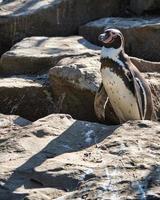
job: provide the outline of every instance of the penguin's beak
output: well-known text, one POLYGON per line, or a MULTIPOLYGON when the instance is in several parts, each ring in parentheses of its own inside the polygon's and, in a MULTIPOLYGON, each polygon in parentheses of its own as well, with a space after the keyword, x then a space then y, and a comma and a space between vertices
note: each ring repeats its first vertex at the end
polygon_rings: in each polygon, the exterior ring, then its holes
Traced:
POLYGON ((110 32, 106 32, 104 33, 99 35, 98 40, 99 38, 99 42, 100 41, 107 44, 108 43, 109 43, 113 42, 114 38, 113 38, 111 33, 110 32))
POLYGON ((106 39, 110 36, 108 34, 104 33, 102 34, 100 34, 98 38, 99 41, 104 42, 106 40, 108 40, 106 39))

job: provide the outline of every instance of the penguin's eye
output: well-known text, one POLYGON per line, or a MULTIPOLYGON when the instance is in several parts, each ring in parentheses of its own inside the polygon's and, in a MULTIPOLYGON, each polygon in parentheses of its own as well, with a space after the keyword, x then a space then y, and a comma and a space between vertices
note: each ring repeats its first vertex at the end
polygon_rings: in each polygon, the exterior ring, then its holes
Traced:
POLYGON ((111 33, 107 30, 104 32, 109 35, 111 33))
POLYGON ((112 34, 113 38, 116 38, 117 36, 117 34, 113 32, 112 34))

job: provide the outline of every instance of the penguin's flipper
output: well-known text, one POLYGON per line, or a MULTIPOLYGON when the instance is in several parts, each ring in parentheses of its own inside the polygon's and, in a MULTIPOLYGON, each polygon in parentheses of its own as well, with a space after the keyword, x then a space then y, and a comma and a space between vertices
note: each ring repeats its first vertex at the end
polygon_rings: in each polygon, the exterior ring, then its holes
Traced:
POLYGON ((145 89, 143 86, 143 82, 139 76, 139 71, 137 74, 138 69, 132 64, 134 63, 130 63, 132 66, 133 67, 128 70, 130 70, 133 81, 134 86, 135 96, 136 98, 139 111, 141 120, 144 120, 146 115, 147 99, 145 89))
POLYGON ((106 91, 105 90, 103 83, 102 82, 97 92, 96 93, 94 101, 94 110, 97 117, 99 121, 100 121, 107 124, 115 124, 115 125, 119 124, 119 120, 117 115, 115 113, 111 104, 109 100, 109 98, 106 91))
POLYGON ((138 77, 134 77, 134 83, 135 93, 137 101, 138 106, 141 119, 142 120, 146 119, 145 118, 146 112, 146 106, 147 102, 146 102, 147 100, 145 90, 141 81, 138 77))
POLYGON ((105 90, 103 86, 103 83, 101 83, 99 88, 95 96, 94 104, 94 108, 97 118, 101 121, 105 121, 105 108, 107 104, 109 99, 105 90))

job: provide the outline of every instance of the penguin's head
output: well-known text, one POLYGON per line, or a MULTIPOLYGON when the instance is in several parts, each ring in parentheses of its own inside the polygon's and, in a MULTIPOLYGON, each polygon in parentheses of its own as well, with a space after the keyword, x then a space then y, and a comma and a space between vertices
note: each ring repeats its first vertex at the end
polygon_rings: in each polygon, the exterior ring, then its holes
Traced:
POLYGON ((105 28, 104 33, 100 34, 98 38, 99 40, 100 41, 101 41, 104 47, 109 48, 113 48, 118 49, 124 45, 124 38, 121 32, 117 29, 113 29, 109 28, 111 29, 106 29, 105 28))

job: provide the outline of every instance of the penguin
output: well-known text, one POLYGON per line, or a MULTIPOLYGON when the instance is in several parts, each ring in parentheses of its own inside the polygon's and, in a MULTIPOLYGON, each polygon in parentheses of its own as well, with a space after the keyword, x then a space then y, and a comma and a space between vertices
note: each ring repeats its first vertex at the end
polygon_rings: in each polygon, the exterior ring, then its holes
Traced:
POLYGON ((131 61, 129 57, 124 50, 124 37, 122 33, 117 29, 108 28, 110 29, 104 29, 104 33, 100 34, 98 38, 103 45, 101 51, 101 70, 100 68, 102 78, 102 82, 106 92, 109 98, 108 98, 112 106, 115 113, 119 119, 120 123, 123 123, 129 120, 151 120, 153 111, 153 103, 151 91, 149 86, 147 82, 143 77, 140 72, 136 67, 131 61))

